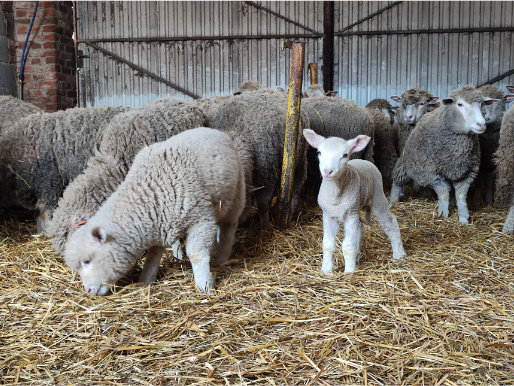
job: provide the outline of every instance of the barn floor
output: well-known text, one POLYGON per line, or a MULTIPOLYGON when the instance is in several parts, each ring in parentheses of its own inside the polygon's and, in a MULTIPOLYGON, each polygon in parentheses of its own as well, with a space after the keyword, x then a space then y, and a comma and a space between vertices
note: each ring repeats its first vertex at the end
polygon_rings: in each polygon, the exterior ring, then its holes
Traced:
POLYGON ((398 263, 392 261, 390 244, 376 223, 365 227, 364 253, 356 273, 344 276, 342 254, 337 255, 336 273, 331 278, 321 275, 321 212, 316 205, 304 205, 292 228, 282 233, 275 229, 259 232, 256 223, 240 229, 233 259, 224 266, 214 265, 217 289, 213 295, 202 294, 193 286, 191 265, 169 258, 163 263, 158 281, 150 286, 131 284, 137 273, 120 284, 113 296, 92 298, 83 292, 80 281, 52 251, 49 239, 36 233, 33 221, 15 219, 11 213, 0 213, 0 377, 3 384, 180 385, 184 384, 241 385, 265 384, 278 385, 329 385, 348 384, 371 385, 503 385, 514 384, 514 237, 500 233, 507 210, 487 207, 471 210, 472 225, 458 225, 455 207, 449 219, 438 218, 436 202, 412 198, 392 210, 398 216, 408 260, 398 263))

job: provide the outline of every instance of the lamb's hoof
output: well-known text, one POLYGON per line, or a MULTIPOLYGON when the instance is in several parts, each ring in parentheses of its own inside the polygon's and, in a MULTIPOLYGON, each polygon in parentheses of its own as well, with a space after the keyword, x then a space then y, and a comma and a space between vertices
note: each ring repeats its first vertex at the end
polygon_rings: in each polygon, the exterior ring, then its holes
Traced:
POLYGON ((467 218, 459 217, 459 222, 462 224, 469 225, 469 222, 467 218))

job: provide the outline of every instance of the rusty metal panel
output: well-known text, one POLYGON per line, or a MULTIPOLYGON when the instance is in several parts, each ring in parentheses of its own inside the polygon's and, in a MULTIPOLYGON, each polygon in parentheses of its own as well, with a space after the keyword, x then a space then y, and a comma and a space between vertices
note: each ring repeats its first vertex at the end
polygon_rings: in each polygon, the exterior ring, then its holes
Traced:
MULTIPOLYGON (((464 2, 420 2, 404 1, 367 20, 361 20, 396 2, 360 2, 336 2, 336 33, 357 22, 363 21, 345 32, 356 33, 335 38, 335 70, 334 83, 340 97, 352 99, 364 107, 373 98, 387 98, 391 95, 399 94, 413 87, 423 88, 440 97, 446 97, 452 90, 465 84, 480 85, 513 69, 514 47, 512 43, 512 31, 455 33, 449 31, 463 29, 513 27, 514 2, 486 2, 482 1, 464 2), (431 33, 407 33, 408 30, 444 29, 449 32, 431 33), (369 31, 385 31, 379 35, 357 34, 369 31)), ((514 84, 513 74, 493 84, 505 91, 505 85, 514 84)))
POLYGON ((200 97, 232 93, 236 91, 241 83, 250 79, 257 80, 265 87, 287 87, 289 81, 290 63, 290 52, 281 50, 283 38, 253 38, 257 36, 304 34, 317 36, 306 38, 306 62, 320 62, 322 51, 320 32, 323 28, 323 2, 251 2, 237 1, 205 2, 113 1, 109 2, 76 2, 78 49, 84 51, 84 66, 79 72, 79 84, 80 102, 82 106, 101 105, 121 105, 134 107, 163 96, 178 96, 188 99, 192 98, 112 57, 99 52, 81 40, 101 39, 95 44, 121 58, 200 97), (120 41, 104 41, 116 38, 120 41))

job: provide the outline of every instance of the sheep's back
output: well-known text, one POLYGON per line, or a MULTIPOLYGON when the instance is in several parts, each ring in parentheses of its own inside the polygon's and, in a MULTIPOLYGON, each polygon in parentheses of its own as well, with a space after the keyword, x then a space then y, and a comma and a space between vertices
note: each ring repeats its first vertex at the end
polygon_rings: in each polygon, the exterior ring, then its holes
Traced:
POLYGON ((503 117, 500 134, 499 146, 494 156, 494 160, 497 167, 497 175, 495 197, 495 201, 501 206, 508 206, 514 204, 514 108, 510 107, 505 113, 503 117))

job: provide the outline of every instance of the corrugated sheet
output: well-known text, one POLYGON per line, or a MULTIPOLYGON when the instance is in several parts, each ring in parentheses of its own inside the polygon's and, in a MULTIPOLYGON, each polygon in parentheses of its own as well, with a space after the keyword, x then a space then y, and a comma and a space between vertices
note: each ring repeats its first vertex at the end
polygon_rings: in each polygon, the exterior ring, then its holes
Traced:
MULTIPOLYGON (((318 34, 316 38, 306 38, 305 64, 317 62, 321 81, 322 55, 323 1, 281 2, 138 2, 111 2, 77 2, 77 39, 185 38, 178 41, 158 42, 97 42, 99 46, 198 96, 207 96, 234 93, 243 81, 250 79, 259 80, 264 87, 289 86, 290 50, 281 51, 282 38, 254 38, 261 35, 318 34)), ((337 36, 335 40, 334 86, 340 97, 352 99, 363 106, 373 98, 387 98, 413 87, 425 88, 435 95, 445 97, 455 88, 465 84, 479 85, 513 68, 514 47, 511 32, 417 33, 394 34, 398 31, 429 29, 445 29, 513 27, 514 2, 421 2, 405 1, 349 29, 345 33, 383 31, 381 35, 359 35, 337 36)), ((137 106, 159 97, 173 95, 191 99, 175 89, 136 71, 81 42, 78 47, 86 55, 79 79, 80 105, 112 105, 137 106)), ((335 32, 339 31, 397 2, 372 1, 335 2, 335 32)), ((505 90, 504 85, 514 84, 514 75, 494 84, 505 90)), ((304 89, 308 84, 308 74, 305 70, 304 89)))

